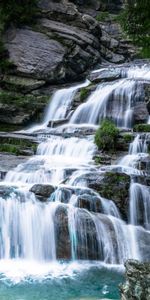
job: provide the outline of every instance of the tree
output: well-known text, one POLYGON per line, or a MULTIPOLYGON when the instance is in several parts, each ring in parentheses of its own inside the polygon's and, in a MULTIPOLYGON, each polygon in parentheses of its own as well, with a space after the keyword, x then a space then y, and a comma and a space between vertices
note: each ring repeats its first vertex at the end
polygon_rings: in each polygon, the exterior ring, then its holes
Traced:
POLYGON ((5 27, 6 26, 10 25, 10 23, 12 23, 18 26, 22 25, 23 24, 28 24, 34 21, 34 17, 37 10, 37 0, 1 0, 0 3, 0 20, 2 25, 3 23, 5 27))

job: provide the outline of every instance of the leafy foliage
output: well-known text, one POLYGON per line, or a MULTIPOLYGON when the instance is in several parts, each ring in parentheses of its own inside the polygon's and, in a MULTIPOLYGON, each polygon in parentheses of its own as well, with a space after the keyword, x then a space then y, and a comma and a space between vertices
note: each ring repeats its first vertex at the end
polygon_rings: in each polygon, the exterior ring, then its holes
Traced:
POLYGON ((10 0, 4 1, 6 0, 1 0, 0 3, 0 16, 1 24, 4 26, 6 26, 12 23, 18 26, 22 25, 23 24, 29 24, 33 22, 34 21, 34 17, 37 10, 37 5, 36 7, 37 1, 38 0, 10 0))
POLYGON ((150 132, 150 124, 138 124, 134 126, 134 131, 137 132, 150 132))
POLYGON ((133 40, 135 44, 141 47, 141 53, 143 57, 150 57, 150 17, 149 0, 144 0, 146 1, 140 0, 127 0, 125 9, 121 15, 120 15, 119 19, 123 28, 129 35, 133 40))
POLYGON ((103 121, 101 125, 97 130, 95 136, 95 142, 99 149, 102 150, 106 151, 110 151, 110 152, 115 150, 115 145, 118 137, 119 131, 118 129, 112 121, 106 119, 106 120, 103 121))

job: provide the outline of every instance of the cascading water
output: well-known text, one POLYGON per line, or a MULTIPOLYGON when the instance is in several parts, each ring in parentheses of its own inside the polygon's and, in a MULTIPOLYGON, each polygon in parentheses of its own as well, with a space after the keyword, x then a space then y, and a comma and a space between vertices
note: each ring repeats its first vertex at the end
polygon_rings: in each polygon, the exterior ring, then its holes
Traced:
POLYGON ((119 127, 131 128, 132 125, 133 105, 136 98, 139 98, 140 94, 140 90, 135 81, 122 79, 112 83, 103 83, 98 86, 95 92, 93 92, 86 103, 80 105, 75 112, 71 118, 69 123, 82 123, 95 124, 99 124, 101 120, 106 118, 110 118, 115 121, 116 125, 119 127))
MULTIPOLYGON (((12 191, 1 197, 0 206, 0 260, 12 260, 44 262, 49 261, 50 265, 59 258, 65 258, 75 260, 81 259, 86 260, 98 260, 108 265, 122 265, 127 258, 147 259, 137 237, 143 238, 149 234, 150 212, 149 189, 138 183, 131 183, 130 193, 129 222, 123 220, 120 212, 113 200, 103 198, 93 190, 88 188, 86 180, 82 176, 98 169, 93 160, 96 149, 93 140, 93 135, 79 135, 78 137, 61 135, 55 135, 50 130, 47 136, 44 131, 50 120, 68 118, 70 105, 77 90, 88 85, 88 82, 69 89, 64 89, 56 92, 52 100, 45 118, 41 125, 30 128, 26 133, 42 130, 43 138, 41 142, 40 137, 36 155, 13 170, 9 171, 1 185, 12 187, 12 191), (42 202, 39 197, 34 195, 30 190, 34 184, 52 185, 55 191, 42 202), (97 201, 99 210, 96 204, 91 206, 91 201, 97 201), (143 215, 138 213, 143 206, 143 215), (68 247, 64 255, 63 247, 68 247), (89 205, 89 211, 83 204, 89 205)), ((114 120, 118 127, 132 128, 133 106, 139 98, 142 85, 135 82, 136 70, 129 70, 125 76, 129 77, 112 82, 99 84, 97 88, 89 97, 86 103, 80 105, 73 114, 67 126, 98 124, 104 118, 108 117, 114 120)), ((146 140, 137 135, 134 141, 130 146, 128 161, 137 160, 137 155, 147 151, 146 140)), ((150 79, 146 71, 142 69, 146 80, 150 79)), ((124 167, 128 166, 125 160, 119 163, 124 167)), ((144 76, 139 74, 138 78, 144 76)), ((135 172, 139 171, 134 167, 135 172)), ((104 170, 99 170, 103 174, 104 170)))

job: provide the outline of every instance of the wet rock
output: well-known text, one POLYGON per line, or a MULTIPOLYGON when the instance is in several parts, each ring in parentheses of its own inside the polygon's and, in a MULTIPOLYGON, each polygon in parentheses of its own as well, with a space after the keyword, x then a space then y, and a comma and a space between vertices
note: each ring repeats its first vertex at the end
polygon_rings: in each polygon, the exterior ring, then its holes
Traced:
POLYGON ((131 300, 135 299, 142 300, 149 300, 150 292, 150 264, 148 263, 140 263, 139 261, 133 260, 129 260, 125 263, 126 271, 126 282, 120 287, 121 293, 121 299, 124 300, 131 300))
POLYGON ((30 189, 31 193, 32 191, 40 201, 47 201, 55 190, 55 187, 51 185, 43 184, 36 184, 30 189))
POLYGON ((95 160, 96 164, 105 165, 110 165, 111 163, 112 156, 111 158, 111 156, 104 153, 98 152, 100 153, 96 153, 96 155, 92 158, 95 160))
POLYGON ((0 187, 0 197, 5 198, 7 198, 14 190, 14 188, 12 187, 10 187, 3 185, 1 186, 0 187))
POLYGON ((5 176, 8 171, 15 168, 18 165, 26 162, 28 158, 24 156, 18 156, 11 154, 4 153, 0 153, 0 168, 1 180, 4 179, 5 176))
POLYGON ((68 221, 68 213, 66 208, 62 206, 59 206, 56 211, 55 213, 55 217, 54 221, 55 227, 56 245, 56 255, 57 259, 71 259, 71 244, 69 232, 68 221))
POLYGON ((146 102, 142 101, 143 102, 136 102, 134 106, 134 113, 133 115, 135 124, 136 123, 144 123, 144 122, 146 123, 148 119, 149 115, 146 102))
POLYGON ((123 173, 105 172, 107 173, 92 172, 94 173, 89 173, 82 176, 83 179, 87 182, 87 186, 92 189, 99 193, 101 197, 112 200, 115 203, 121 214, 124 219, 127 220, 129 204, 129 196, 130 180, 130 176, 127 175, 123 173))
POLYGON ((77 204, 78 207, 81 208, 88 209, 86 210, 96 212, 100 212, 102 211, 101 202, 99 198, 95 196, 90 195, 85 193, 86 194, 83 194, 78 197, 77 204))
POLYGON ((96 72, 92 72, 89 76, 89 80, 95 83, 103 81, 111 81, 121 78, 121 72, 120 68, 116 69, 118 68, 105 68, 107 69, 102 69, 96 72))
POLYGON ((55 127, 63 125, 63 124, 67 123, 68 119, 61 119, 59 120, 55 120, 49 121, 48 126, 48 127, 55 128, 55 127))

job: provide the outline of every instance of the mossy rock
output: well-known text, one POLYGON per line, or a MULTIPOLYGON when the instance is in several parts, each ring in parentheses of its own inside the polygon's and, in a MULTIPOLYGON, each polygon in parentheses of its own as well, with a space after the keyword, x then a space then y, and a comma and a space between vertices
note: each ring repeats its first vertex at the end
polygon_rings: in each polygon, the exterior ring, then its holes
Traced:
POLYGON ((4 152, 13 154, 18 155, 22 154, 27 155, 32 155, 36 153, 37 146, 37 142, 31 139, 32 138, 26 139, 27 138, 22 138, 16 135, 16 137, 12 134, 8 135, 8 136, 2 133, 1 135, 0 133, 0 152, 4 152))
POLYGON ((136 132, 150 132, 150 124, 139 124, 135 125, 133 130, 136 132))
POLYGON ((22 126, 27 125, 34 121, 40 121, 41 119, 41 115, 44 111, 45 107, 48 104, 50 96, 46 95, 34 95, 30 94, 24 95, 20 93, 12 92, 10 92, 6 90, 0 90, 0 123, 5 124, 11 124, 17 126, 22 126))
POLYGON ((13 75, 5 75, 3 78, 2 83, 4 87, 8 90, 16 92, 22 92, 26 93, 31 92, 31 91, 39 88, 45 84, 45 81, 41 80, 32 79, 32 78, 21 77, 13 75))

